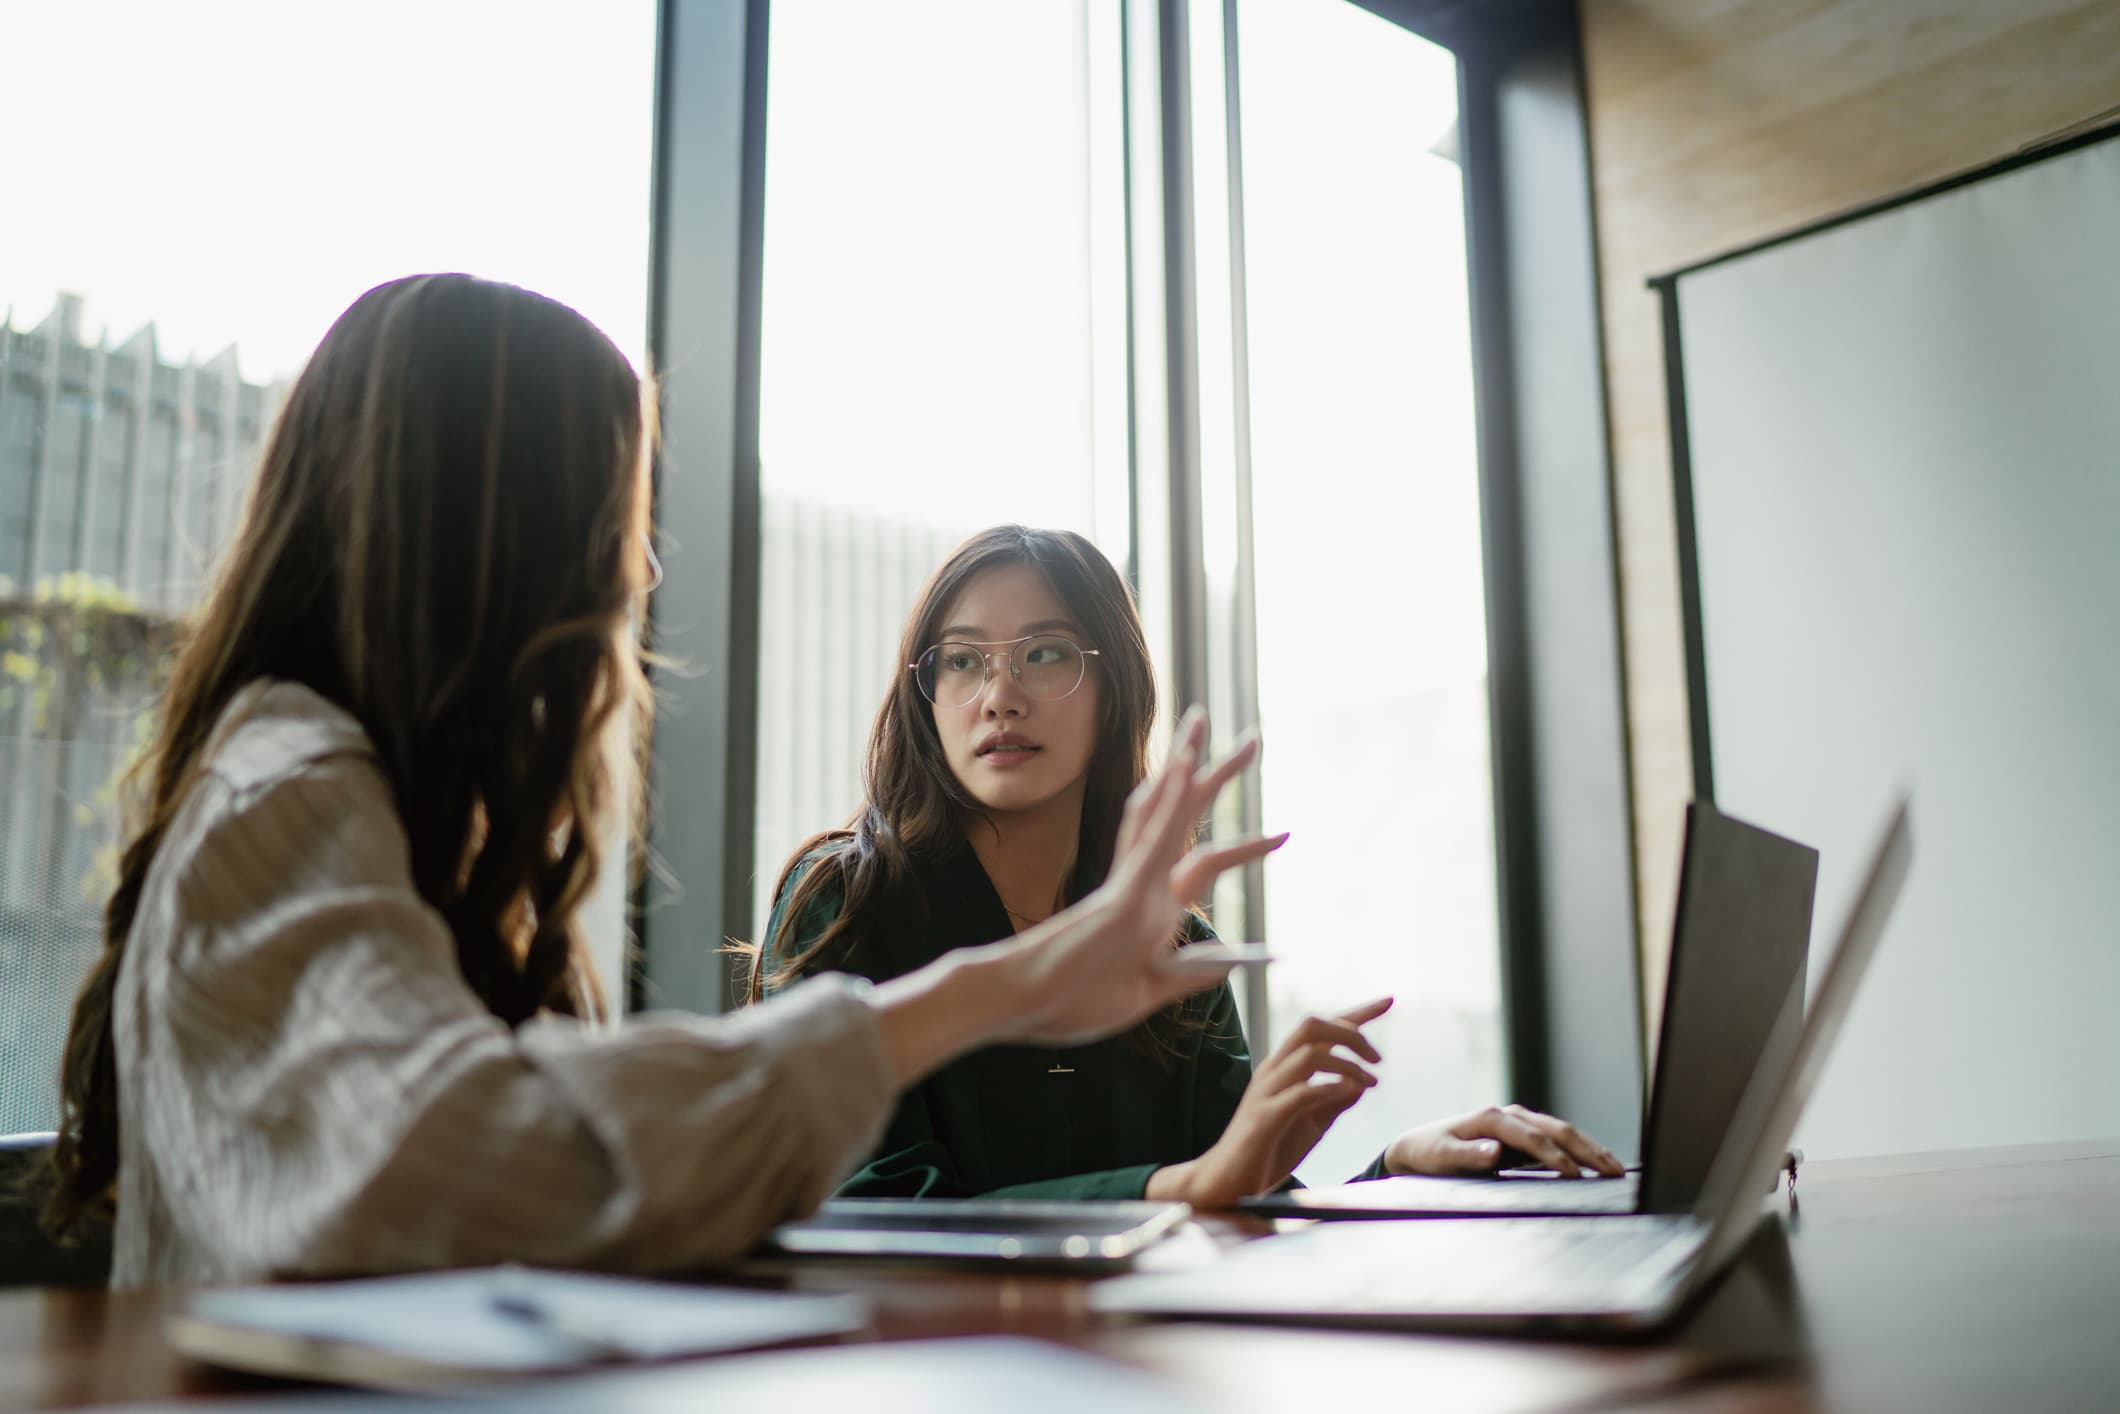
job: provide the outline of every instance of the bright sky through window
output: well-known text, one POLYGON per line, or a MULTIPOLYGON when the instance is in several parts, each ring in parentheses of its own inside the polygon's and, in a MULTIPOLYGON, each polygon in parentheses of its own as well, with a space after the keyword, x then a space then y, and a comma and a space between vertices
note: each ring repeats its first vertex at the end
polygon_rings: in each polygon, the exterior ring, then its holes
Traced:
POLYGON ((42 318, 61 289, 86 295, 89 338, 102 326, 118 341, 153 319, 166 357, 209 357, 233 341, 249 380, 292 374, 336 315, 367 287, 410 272, 456 270, 520 282, 580 308, 638 362, 644 357, 654 4, 641 0, 366 0, 358 5, 252 0, 81 0, 45 5, 8 0, 0 16, 9 108, 16 124, 6 162, 7 233, 0 247, 0 298, 21 328, 42 318))

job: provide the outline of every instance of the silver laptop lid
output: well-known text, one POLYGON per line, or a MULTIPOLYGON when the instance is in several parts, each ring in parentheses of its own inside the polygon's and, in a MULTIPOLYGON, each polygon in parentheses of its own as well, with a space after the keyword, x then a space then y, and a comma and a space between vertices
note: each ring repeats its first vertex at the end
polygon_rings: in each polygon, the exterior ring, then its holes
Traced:
POLYGON ((1692 1286, 1713 1276, 1742 1248, 1757 1222, 1761 1195, 1772 1190, 1784 1153, 1898 898, 1910 864, 1912 847, 1906 796, 1901 796, 1891 811, 1849 912, 1830 954, 1795 1047, 1779 1065, 1763 1065, 1751 1082, 1718 1151, 1696 1213, 1711 1226, 1703 1258, 1692 1268, 1692 1286))
POLYGON ((1704 802, 1687 806, 1685 841, 1657 1053, 1641 1159, 1639 1212, 1682 1214, 1696 1211, 1717 1153, 1753 1076, 1785 1062, 1801 1029, 1805 970, 1818 865, 1817 851, 1722 813, 1704 802))

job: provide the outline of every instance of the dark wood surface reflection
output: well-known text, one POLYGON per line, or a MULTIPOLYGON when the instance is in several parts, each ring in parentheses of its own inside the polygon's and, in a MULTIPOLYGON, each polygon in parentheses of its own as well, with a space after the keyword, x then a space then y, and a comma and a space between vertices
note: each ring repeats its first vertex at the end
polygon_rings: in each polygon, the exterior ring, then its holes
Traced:
MULTIPOLYGON (((1793 1216, 1783 1199, 1736 1269, 1692 1316, 1657 1341, 1615 1345, 1328 1331, 1197 1323, 1112 1325, 1088 1314, 1086 1280, 1074 1276, 802 1263, 769 1278, 802 1290, 858 1293, 874 1306, 873 1339, 898 1340, 972 1334, 1022 1334, 1089 1349, 1157 1373, 1220 1412, 1387 1408, 1748 1411, 1830 1409, 2120 1408, 2120 1141, 1813 1164, 1804 1170, 1793 1216)), ((299 1387, 196 1366, 173 1353, 161 1335, 170 1293, 0 1291, 0 1409, 72 1408, 105 1403, 260 1395, 299 1387)), ((1257 1238, 1265 1225, 1210 1219, 1181 1240, 1225 1245, 1257 1238)))

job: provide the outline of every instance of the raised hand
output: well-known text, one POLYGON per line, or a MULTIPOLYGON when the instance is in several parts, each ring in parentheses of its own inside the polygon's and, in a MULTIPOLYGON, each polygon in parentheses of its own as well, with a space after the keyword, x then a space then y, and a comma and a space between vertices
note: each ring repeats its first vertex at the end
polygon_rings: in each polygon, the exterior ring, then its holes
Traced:
POLYGON ((1051 1045, 1077 1044, 1116 1032, 1184 996, 1220 984, 1229 970, 1201 965, 1173 971, 1159 965, 1178 936, 1186 906, 1206 896, 1219 874, 1264 856, 1285 842, 1285 834, 1189 850, 1193 823, 1210 808, 1222 789, 1257 758, 1259 741, 1249 735, 1218 764, 1201 765, 1209 727, 1197 707, 1184 716, 1170 760, 1136 789, 1126 804, 1110 876, 1086 899, 1001 947, 1013 947, 1028 1001, 1004 1039, 1051 1045))
POLYGON ((1193 963, 1177 969, 1164 964, 1176 944, 1185 906, 1203 896, 1220 874, 1278 849, 1285 834, 1189 851, 1193 822, 1210 807, 1222 788, 1257 757, 1258 741, 1249 737, 1218 764, 1201 766, 1208 731, 1205 716, 1196 708, 1185 714, 1171 759, 1132 792, 1125 809, 1112 869, 1106 882, 1081 902, 1012 939, 952 952, 922 968, 875 987, 872 997, 888 1062, 899 1084, 910 1084, 957 1054, 999 1041, 1060 1046, 1083 1043, 1123 1030, 1166 1004, 1221 983, 1231 967, 1193 963))

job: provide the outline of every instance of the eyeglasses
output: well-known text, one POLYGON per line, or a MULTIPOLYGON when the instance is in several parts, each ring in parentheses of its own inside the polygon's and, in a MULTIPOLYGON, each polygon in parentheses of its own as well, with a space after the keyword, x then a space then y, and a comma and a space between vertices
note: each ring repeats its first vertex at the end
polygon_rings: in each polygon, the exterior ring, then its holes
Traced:
POLYGON ((1016 683, 1033 700, 1050 701, 1066 698, 1078 689, 1086 673, 1086 658, 1099 655, 1099 650, 1083 648, 1070 639, 1056 635, 1035 635, 1016 640, 986 643, 946 642, 929 647, 909 668, 924 696, 934 704, 953 708, 970 704, 983 692, 991 676, 993 659, 1003 659, 1016 683), (986 652, 994 648, 1005 648, 1007 652, 986 652))

